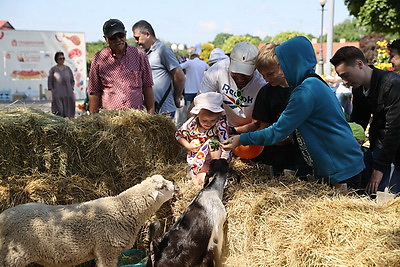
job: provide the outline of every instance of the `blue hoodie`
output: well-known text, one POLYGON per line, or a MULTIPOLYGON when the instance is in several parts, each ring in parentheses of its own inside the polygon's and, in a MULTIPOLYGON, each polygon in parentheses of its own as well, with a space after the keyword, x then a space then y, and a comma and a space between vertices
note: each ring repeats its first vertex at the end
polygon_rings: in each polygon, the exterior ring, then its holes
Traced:
POLYGON ((274 49, 289 86, 294 88, 286 108, 276 123, 269 127, 259 131, 240 134, 240 142, 244 145, 254 144, 268 146, 280 141, 296 130, 296 135, 305 158, 313 167, 315 177, 327 179, 332 184, 348 179, 358 174, 364 169, 363 156, 359 145, 353 135, 350 127, 346 120, 340 104, 333 92, 324 82, 315 77, 304 78, 310 74, 315 74, 314 69, 317 62, 314 50, 311 43, 303 35, 290 39, 274 49))

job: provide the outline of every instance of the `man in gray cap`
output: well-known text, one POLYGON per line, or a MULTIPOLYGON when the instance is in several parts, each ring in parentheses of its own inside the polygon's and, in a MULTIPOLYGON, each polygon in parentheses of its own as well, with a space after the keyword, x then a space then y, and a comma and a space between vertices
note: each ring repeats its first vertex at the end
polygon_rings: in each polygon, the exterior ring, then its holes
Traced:
POLYGON ((89 94, 89 109, 90 113, 96 113, 101 108, 106 110, 135 108, 141 110, 146 109, 150 114, 154 114, 154 107, 153 80, 150 65, 146 54, 141 50, 135 47, 127 45, 126 40, 126 33, 124 25, 119 19, 110 19, 104 23, 103 28, 104 38, 109 46, 102 49, 93 56, 89 76, 88 92, 89 94))

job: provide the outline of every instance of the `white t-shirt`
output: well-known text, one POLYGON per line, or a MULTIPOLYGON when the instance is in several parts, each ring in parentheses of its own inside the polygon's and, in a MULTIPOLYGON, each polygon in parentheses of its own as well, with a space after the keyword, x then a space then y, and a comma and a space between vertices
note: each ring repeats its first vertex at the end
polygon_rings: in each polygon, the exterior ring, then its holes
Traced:
POLYGON ((202 80, 203 80, 204 75, 205 71, 209 68, 209 66, 205 61, 201 60, 197 57, 196 58, 188 60, 185 62, 180 64, 180 65, 184 71, 185 70, 186 74, 185 89, 185 94, 197 94, 197 93, 200 89, 202 80))
POLYGON ((226 113, 228 125, 236 127, 248 124, 252 122, 252 113, 254 108, 256 97, 260 89, 267 83, 258 71, 255 70, 252 78, 248 84, 242 89, 241 105, 239 106, 235 105, 237 87, 236 84, 231 76, 229 70, 230 60, 229 58, 217 62, 206 71, 200 91, 201 93, 210 92, 220 92, 223 96, 223 106, 226 113))

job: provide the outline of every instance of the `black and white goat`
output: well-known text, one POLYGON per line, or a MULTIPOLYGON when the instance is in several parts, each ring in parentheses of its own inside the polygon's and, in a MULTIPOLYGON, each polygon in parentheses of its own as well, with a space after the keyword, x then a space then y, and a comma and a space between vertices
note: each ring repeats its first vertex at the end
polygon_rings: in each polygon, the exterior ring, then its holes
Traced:
POLYGON ((229 170, 229 164, 224 158, 210 161, 210 170, 206 178, 207 183, 185 210, 181 216, 171 228, 163 237, 160 242, 156 242, 154 236, 154 223, 151 227, 150 236, 150 255, 146 266, 163 267, 186 267, 200 266, 204 264, 207 266, 222 266, 221 256, 223 241, 223 226, 226 219, 226 211, 222 201, 223 193, 229 170))

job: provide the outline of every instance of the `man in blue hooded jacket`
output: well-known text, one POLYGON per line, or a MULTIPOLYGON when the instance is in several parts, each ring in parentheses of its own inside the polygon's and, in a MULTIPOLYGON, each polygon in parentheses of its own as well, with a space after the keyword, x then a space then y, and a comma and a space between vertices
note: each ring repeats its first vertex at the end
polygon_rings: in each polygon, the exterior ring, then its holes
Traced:
MULTIPOLYGON (((301 35, 285 42, 275 48, 275 55, 279 62, 278 70, 283 72, 287 83, 293 90, 286 108, 277 121, 269 127, 259 131, 240 134, 232 137, 221 147, 225 149, 233 149, 239 145, 269 145, 277 143, 295 131, 297 140, 301 148, 304 158, 313 168, 315 177, 329 184, 345 183, 356 190, 360 188, 360 173, 364 168, 363 155, 359 145, 353 135, 350 127, 346 120, 340 104, 331 89, 315 73, 316 58, 314 50, 309 40, 301 35)), ((262 67, 258 69, 268 82, 268 74, 262 67)), ((266 60, 259 53, 257 61, 266 60)))

